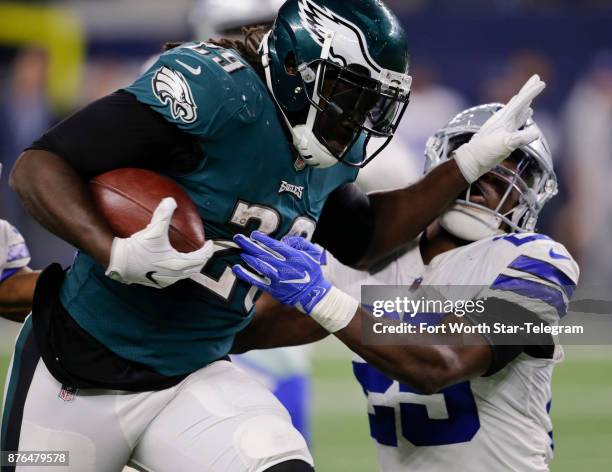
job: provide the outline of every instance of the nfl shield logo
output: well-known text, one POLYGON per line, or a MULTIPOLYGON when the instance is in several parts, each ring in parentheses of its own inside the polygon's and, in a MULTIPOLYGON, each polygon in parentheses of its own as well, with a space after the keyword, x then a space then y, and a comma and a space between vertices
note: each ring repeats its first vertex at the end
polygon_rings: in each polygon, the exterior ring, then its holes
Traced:
POLYGON ((58 395, 59 398, 66 402, 70 402, 74 401, 76 395, 78 390, 76 387, 74 387, 63 385, 58 395))
POLYGON ((301 157, 297 157, 294 163, 294 167, 296 171, 300 172, 301 171, 306 167, 306 163, 304 159, 301 157))

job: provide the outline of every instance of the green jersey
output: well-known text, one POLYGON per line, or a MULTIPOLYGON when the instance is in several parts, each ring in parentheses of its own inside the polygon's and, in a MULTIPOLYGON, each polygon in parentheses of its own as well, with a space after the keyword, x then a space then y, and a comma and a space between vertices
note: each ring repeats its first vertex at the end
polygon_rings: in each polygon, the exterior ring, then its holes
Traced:
MULTIPOLYGON (((203 159, 195 170, 185 175, 168 175, 184 189, 194 202, 203 221, 207 240, 214 240, 216 253, 200 274, 161 290, 135 285, 123 285, 105 276, 104 269, 86 254, 80 252, 68 273, 61 292, 62 304, 81 327, 116 354, 126 359, 146 365, 163 375, 180 375, 194 371, 227 354, 231 347, 235 334, 245 327, 254 313, 255 289, 236 279, 230 268, 241 260, 231 238, 238 233, 248 234, 257 229, 278 238, 290 233, 311 237, 327 196, 338 187, 357 178, 357 169, 340 164, 326 169, 311 168, 295 169, 295 154, 275 105, 265 85, 253 69, 236 52, 205 43, 189 43, 162 54, 149 70, 125 90, 185 132, 194 136, 201 147, 203 159)), ((363 150, 363 139, 354 146, 350 160, 359 161, 363 150)))

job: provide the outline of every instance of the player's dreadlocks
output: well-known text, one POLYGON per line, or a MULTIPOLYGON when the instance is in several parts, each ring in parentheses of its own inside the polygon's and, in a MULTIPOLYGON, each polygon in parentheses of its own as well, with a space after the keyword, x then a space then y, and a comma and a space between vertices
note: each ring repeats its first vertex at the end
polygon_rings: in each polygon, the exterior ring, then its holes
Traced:
MULTIPOLYGON (((234 49, 251 65, 262 79, 265 80, 265 73, 258 50, 262 40, 265 35, 270 29, 270 25, 256 25, 258 26, 244 27, 241 30, 244 36, 242 40, 231 39, 227 38, 211 39, 208 42, 227 49, 234 49)), ((164 52, 177 47, 185 43, 179 42, 169 42, 164 45, 164 52)))

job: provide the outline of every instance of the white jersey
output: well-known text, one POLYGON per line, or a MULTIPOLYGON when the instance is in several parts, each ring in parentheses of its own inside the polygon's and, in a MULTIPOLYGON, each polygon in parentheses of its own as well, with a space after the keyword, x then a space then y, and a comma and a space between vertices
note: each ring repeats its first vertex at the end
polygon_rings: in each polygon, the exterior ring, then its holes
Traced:
MULTIPOLYGON (((563 358, 562 347, 556 346, 552 358, 538 358, 522 353, 497 373, 452 386, 432 395, 418 394, 411 388, 387 377, 358 357, 354 358, 354 371, 367 397, 371 434, 377 444, 380 467, 382 471, 439 471, 444 470, 495 471, 499 470, 526 471, 546 471, 553 453, 552 426, 549 414, 551 399, 551 379, 553 366, 563 358)), ((579 274, 578 266, 563 246, 542 235, 526 233, 485 239, 439 255, 426 266, 421 257, 418 245, 375 275, 347 268, 331 257, 325 269, 327 280, 359 300, 361 285, 411 285, 416 282, 425 285, 471 286, 475 298, 491 296, 508 300, 521 305, 553 326, 564 315, 579 274)))
POLYGON ((15 228, 6 221, 0 219, 0 282, 6 279, 19 270, 27 266, 30 260, 29 252, 23 238, 16 228, 15 228))

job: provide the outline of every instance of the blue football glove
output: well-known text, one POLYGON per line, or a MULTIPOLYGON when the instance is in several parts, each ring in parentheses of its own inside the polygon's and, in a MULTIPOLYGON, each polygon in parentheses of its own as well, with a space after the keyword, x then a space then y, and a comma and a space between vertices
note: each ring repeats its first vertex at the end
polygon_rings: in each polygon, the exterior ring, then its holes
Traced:
POLYGON ((324 257, 323 249, 314 245, 303 238, 295 236, 289 236, 280 241, 275 240, 258 231, 252 233, 250 239, 242 235, 235 235, 234 240, 243 251, 241 258, 253 271, 248 270, 238 264, 233 267, 234 274, 242 280, 270 294, 283 304, 291 305, 310 315, 313 309, 329 292, 331 285, 324 277, 320 265, 324 257))
POLYGON ((325 264, 325 251, 301 237, 288 236, 279 242, 259 232, 253 232, 250 239, 241 235, 234 236, 234 240, 245 252, 240 256, 253 272, 239 265, 233 267, 234 274, 239 278, 270 294, 282 303, 293 306, 308 314, 324 328, 332 333, 344 328, 348 325, 356 313, 359 302, 330 284, 323 276, 321 264, 325 264))

